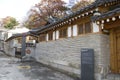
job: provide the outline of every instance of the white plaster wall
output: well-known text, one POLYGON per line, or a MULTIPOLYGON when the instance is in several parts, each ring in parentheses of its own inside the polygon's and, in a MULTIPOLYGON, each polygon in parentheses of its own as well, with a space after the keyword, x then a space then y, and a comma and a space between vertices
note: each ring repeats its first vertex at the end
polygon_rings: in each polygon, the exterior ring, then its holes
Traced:
POLYGON ((48 41, 48 34, 46 34, 46 41, 48 41))
POLYGON ((12 36, 12 33, 8 33, 8 38, 12 36))
POLYGON ((77 25, 74 25, 73 28, 73 36, 77 36, 77 25))
POLYGON ((72 35, 72 28, 70 27, 68 27, 68 37, 71 37, 72 35))
POLYGON ((99 32, 99 27, 96 23, 92 23, 93 25, 93 32, 99 32))
POLYGON ((56 34, 56 39, 59 39, 59 31, 57 29, 56 34))
POLYGON ((53 33, 53 40, 55 40, 55 30, 53 33))

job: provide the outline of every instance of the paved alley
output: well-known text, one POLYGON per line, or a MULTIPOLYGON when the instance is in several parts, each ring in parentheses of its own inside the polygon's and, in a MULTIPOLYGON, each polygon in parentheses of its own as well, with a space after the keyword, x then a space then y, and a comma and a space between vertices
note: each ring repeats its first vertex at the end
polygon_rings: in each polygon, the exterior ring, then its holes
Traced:
POLYGON ((66 75, 61 73, 48 68, 44 66, 39 63, 35 62, 21 62, 17 59, 12 57, 8 57, 3 54, 0 54, 0 80, 77 80, 75 79, 74 79, 66 75))

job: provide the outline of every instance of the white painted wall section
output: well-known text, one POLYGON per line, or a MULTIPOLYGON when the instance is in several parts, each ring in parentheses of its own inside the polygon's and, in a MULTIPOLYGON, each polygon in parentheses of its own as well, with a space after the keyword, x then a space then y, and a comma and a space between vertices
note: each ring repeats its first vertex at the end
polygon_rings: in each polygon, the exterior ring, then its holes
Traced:
POLYGON ((99 26, 95 23, 93 23, 93 32, 99 32, 99 26))
POLYGON ((4 40, 5 32, 1 32, 1 40, 4 40))
POLYGON ((73 36, 77 36, 77 25, 74 25, 73 28, 73 36))
POLYGON ((59 31, 57 29, 56 34, 56 39, 59 39, 59 31))
POLYGON ((53 40, 55 40, 55 30, 53 33, 53 40))
POLYGON ((71 37, 72 35, 72 28, 70 27, 68 27, 68 37, 71 37))
POLYGON ((46 41, 48 41, 48 37, 49 37, 47 33, 46 35, 46 41))
POLYGON ((12 33, 8 33, 8 37, 7 38, 11 37, 12 35, 12 33))

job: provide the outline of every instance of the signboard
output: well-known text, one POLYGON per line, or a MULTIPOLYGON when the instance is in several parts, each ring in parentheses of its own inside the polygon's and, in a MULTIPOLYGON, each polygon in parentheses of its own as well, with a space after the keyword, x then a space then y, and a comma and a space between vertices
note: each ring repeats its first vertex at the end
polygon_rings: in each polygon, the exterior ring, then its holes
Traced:
POLYGON ((85 49, 81 49, 81 80, 94 80, 94 50, 93 49, 89 49, 83 48, 85 49))

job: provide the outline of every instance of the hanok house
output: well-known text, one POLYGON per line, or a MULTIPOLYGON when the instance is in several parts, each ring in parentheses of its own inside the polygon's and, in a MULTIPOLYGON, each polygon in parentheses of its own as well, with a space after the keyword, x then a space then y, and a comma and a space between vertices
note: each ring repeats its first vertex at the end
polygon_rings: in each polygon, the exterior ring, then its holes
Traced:
MULTIPOLYGON (((99 16, 94 18, 94 19, 98 25, 102 26, 104 32, 105 32, 109 33, 110 41, 110 64, 111 64, 110 68, 113 73, 120 73, 120 25, 119 27, 120 23, 120 8, 116 8, 115 9, 103 14, 99 16)), ((120 5, 118 6, 120 7, 120 5)))
POLYGON ((119 52, 120 46, 119 47, 120 41, 120 27, 119 29, 120 21, 120 8, 119 10, 120 4, 120 0, 96 0, 95 2, 90 5, 86 7, 81 9, 75 13, 63 18, 56 22, 54 22, 46 26, 44 26, 37 29, 39 30, 31 31, 31 32, 36 34, 39 35, 39 42, 36 47, 36 60, 42 63, 71 73, 78 74, 79 77, 81 73, 81 49, 84 48, 90 48, 94 49, 95 57, 94 55, 95 61, 95 79, 98 80, 108 79, 109 80, 119 80, 120 76, 117 76, 113 73, 119 74, 120 72, 120 50, 119 52))
POLYGON ((66 72, 76 74, 80 77, 81 71, 81 49, 84 48, 89 48, 94 49, 94 57, 95 63, 94 68, 95 72, 95 80, 106 80, 104 79, 111 80, 120 80, 120 75, 119 77, 120 69, 120 64, 119 57, 120 59, 119 50, 120 45, 119 47, 120 39, 119 41, 120 31, 119 27, 120 23, 120 10, 119 8, 120 0, 96 0, 95 2, 91 4, 68 16, 63 18, 56 22, 54 22, 46 26, 41 27, 37 29, 30 31, 33 34, 35 34, 39 36, 39 43, 37 43, 35 50, 35 57, 38 62, 48 65, 66 72))

